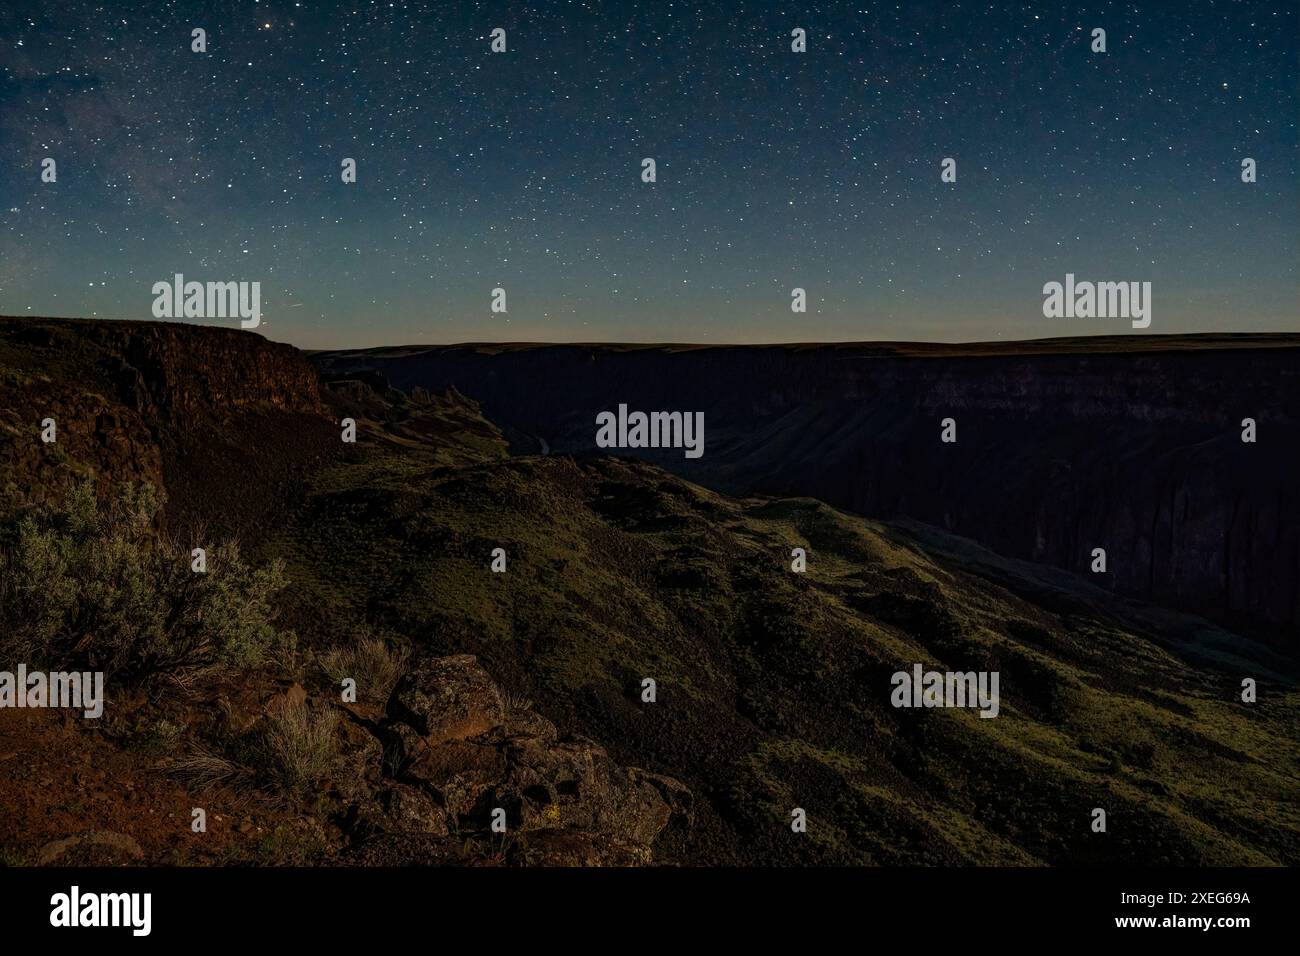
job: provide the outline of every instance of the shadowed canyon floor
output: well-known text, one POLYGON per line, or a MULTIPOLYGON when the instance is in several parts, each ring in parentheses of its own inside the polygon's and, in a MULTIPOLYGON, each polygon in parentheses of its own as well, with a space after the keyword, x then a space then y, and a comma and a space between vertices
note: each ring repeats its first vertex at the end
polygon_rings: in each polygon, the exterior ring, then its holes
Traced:
POLYGON ((1087 577, 909 518, 873 521, 805 496, 722 494, 639 459, 569 454, 559 433, 554 454, 516 454, 536 432, 493 420, 491 380, 393 387, 384 376, 335 359, 307 358, 247 333, 167 324, 0 320, 0 484, 3 506, 0 666, 104 667, 109 701, 99 722, 52 710, 0 710, 0 858, 7 862, 606 864, 1294 864, 1300 860, 1300 724, 1293 640, 1256 641, 1227 625, 1099 587, 1087 577), (1001 711, 894 709, 890 676, 917 663, 939 671, 999 671, 1001 711), (239 538, 239 555, 220 553, 200 585, 189 572, 190 548, 239 538), (115 505, 123 487, 146 482, 165 494, 166 506, 115 505), (338 440, 342 417, 357 419, 357 444, 338 440), (792 808, 807 810, 808 833, 790 832, 792 808), (40 442, 43 418, 57 419, 59 442, 40 442), (358 701, 340 702, 340 680, 357 679, 358 701), (1258 702, 1240 701, 1244 676, 1258 680, 1258 702), (808 552, 807 573, 790 571, 794 547, 808 552), (206 809, 207 833, 192 832, 192 808, 206 809), (508 833, 491 832, 493 808, 505 809, 508 833), (1095 807, 1107 810, 1107 832, 1090 829, 1095 807), (493 548, 505 549, 505 573, 490 570, 493 548), (643 678, 656 680, 656 701, 642 702, 643 678))

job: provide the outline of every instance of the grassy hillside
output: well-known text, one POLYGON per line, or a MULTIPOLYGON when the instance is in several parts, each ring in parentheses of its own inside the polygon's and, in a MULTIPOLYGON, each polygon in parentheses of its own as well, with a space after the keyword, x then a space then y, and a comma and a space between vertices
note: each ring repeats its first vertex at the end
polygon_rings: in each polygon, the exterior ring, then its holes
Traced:
POLYGON ((1068 574, 1010 562, 920 525, 880 525, 810 500, 731 500, 630 459, 508 458, 465 425, 421 444, 418 412, 401 426, 363 418, 359 446, 309 482, 303 507, 266 547, 287 562, 297 613, 338 642, 365 624, 402 636, 417 654, 473 652, 500 683, 562 726, 598 738, 616 758, 670 774, 690 785, 699 802, 694 832, 671 835, 670 856, 695 862, 940 863, 1294 863, 1300 856, 1296 693, 1284 660, 1202 621, 1125 604, 1068 574), (890 675, 917 662, 941 670, 999 670, 1002 713, 990 721, 972 711, 895 709, 889 705, 890 675), (1240 677, 1260 680, 1260 702, 1239 702, 1240 677), (794 806, 808 810, 809 833, 796 836, 787 826, 794 806), (1108 811, 1108 833, 1094 835, 1089 826, 1095 806, 1108 811), (791 572, 790 552, 807 549, 808 573, 791 572), (641 703, 641 681, 656 680, 657 702, 641 703), (493 548, 506 550, 506 572, 490 571, 493 548))

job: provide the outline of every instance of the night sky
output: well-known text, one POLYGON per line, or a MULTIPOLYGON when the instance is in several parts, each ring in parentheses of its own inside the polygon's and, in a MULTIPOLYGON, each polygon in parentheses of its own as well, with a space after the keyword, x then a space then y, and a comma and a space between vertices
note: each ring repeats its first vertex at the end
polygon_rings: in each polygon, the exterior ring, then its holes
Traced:
POLYGON ((484 340, 766 342, 972 339, 1298 329, 1300 13, 1295 2, 1169 0, 1149 3, 6 3, 0 12, 0 313, 151 319, 152 285, 181 271, 188 279, 261 281, 263 323, 259 331, 310 348, 484 340), (1042 285, 1073 271, 1081 279, 1152 281, 1153 323, 1145 333, 1123 320, 1044 319, 1042 285), (790 312, 790 289, 805 287, 807 315, 790 312), (491 289, 505 287, 509 312, 490 312, 491 289), (808 53, 791 53, 791 29, 807 29, 808 53), (1091 53, 1091 29, 1106 28, 1108 53, 1091 53), (40 182, 41 159, 57 160, 58 183, 40 182), (940 160, 957 159, 957 183, 940 182, 940 160), (191 28, 209 34, 207 54, 191 53, 191 28), (507 30, 507 53, 493 55, 489 31, 507 30), (1239 178, 1243 157, 1258 161, 1258 183, 1239 178), (641 159, 656 159, 658 182, 641 182, 641 159), (359 181, 341 181, 343 157, 356 158, 359 181))

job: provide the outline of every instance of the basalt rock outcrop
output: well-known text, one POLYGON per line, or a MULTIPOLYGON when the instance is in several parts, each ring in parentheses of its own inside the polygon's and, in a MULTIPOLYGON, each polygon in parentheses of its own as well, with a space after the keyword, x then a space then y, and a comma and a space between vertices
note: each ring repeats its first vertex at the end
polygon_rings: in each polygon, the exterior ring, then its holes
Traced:
POLYGON ((69 483, 90 478, 103 488, 129 481, 148 481, 169 497, 169 515, 178 528, 191 523, 237 534, 255 526, 275 500, 289 492, 305 470, 338 450, 337 429, 326 413, 316 372, 302 352, 247 331, 177 324, 0 318, 0 482, 9 502, 56 499, 69 483), (53 418, 57 429, 57 443, 40 442, 41 422, 53 418))
POLYGON ((504 694, 470 654, 421 660, 402 677, 388 702, 387 716, 374 725, 383 743, 383 788, 361 802, 354 827, 360 857, 369 862, 431 862, 448 854, 456 840, 474 843, 502 831, 514 841, 505 853, 508 862, 572 865, 624 865, 652 863, 654 842, 671 821, 688 830, 693 816, 690 790, 672 778, 616 764, 601 746, 585 737, 560 735, 554 725, 523 702, 508 706, 504 694), (507 829, 493 831, 494 815, 507 829))

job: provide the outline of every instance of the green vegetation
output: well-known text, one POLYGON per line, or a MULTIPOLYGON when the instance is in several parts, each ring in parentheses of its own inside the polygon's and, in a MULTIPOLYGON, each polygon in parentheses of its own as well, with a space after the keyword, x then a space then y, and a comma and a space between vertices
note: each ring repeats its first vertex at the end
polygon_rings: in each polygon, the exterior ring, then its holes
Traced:
POLYGON ((218 666, 238 671, 259 666, 289 639, 274 627, 274 601, 284 585, 283 566, 277 562, 256 569, 244 561, 236 544, 216 545, 208 550, 206 574, 192 572, 190 551, 156 532, 162 500, 148 485, 127 485, 111 500, 98 502, 92 484, 83 483, 70 490, 60 505, 40 507, 8 526, 0 553, 0 657, 35 668, 83 665, 117 676, 140 678, 166 671, 201 672, 218 666))
POLYGON ((338 688, 342 681, 349 678, 355 681, 359 700, 380 705, 384 704, 402 672, 409 653, 405 647, 394 647, 384 640, 362 633, 357 635, 354 644, 331 648, 320 656, 318 662, 321 670, 330 683, 332 692, 338 688))
POLYGON ((1272 681, 1258 705, 1240 704, 1235 674, 1220 673, 1195 654, 1204 621, 1117 615, 1111 598, 1061 574, 1049 584, 933 531, 863 520, 810 499, 736 501, 691 485, 644 464, 614 459, 502 458, 495 453, 456 468, 444 465, 448 451, 364 436, 357 457, 317 473, 300 512, 266 547, 287 562, 296 614, 327 617, 340 637, 372 625, 408 639, 415 654, 474 652, 502 686, 563 727, 598 739, 620 759, 680 778, 712 804, 726 836, 701 840, 693 859, 851 864, 1091 862, 1265 864, 1300 860, 1300 812, 1293 799, 1300 762, 1295 697, 1266 650, 1234 637, 1235 653, 1272 681), (967 711, 900 711, 889 706, 890 674, 918 662, 942 670, 998 670, 1003 712, 992 721, 967 711), (808 810, 811 838, 801 841, 788 831, 793 806, 808 810), (1093 835, 1089 815, 1094 806, 1108 808, 1110 833, 1093 835), (640 703, 640 680, 649 675, 658 683, 658 704, 640 703), (790 572, 792 547, 808 549, 808 573, 790 572), (507 573, 489 571, 494 547, 508 552, 507 573))
POLYGON ((317 781, 329 771, 337 750, 336 730, 340 716, 335 709, 312 710, 304 703, 289 702, 273 709, 264 720, 256 741, 256 760, 260 768, 269 778, 273 786, 300 797, 305 795, 317 781))

